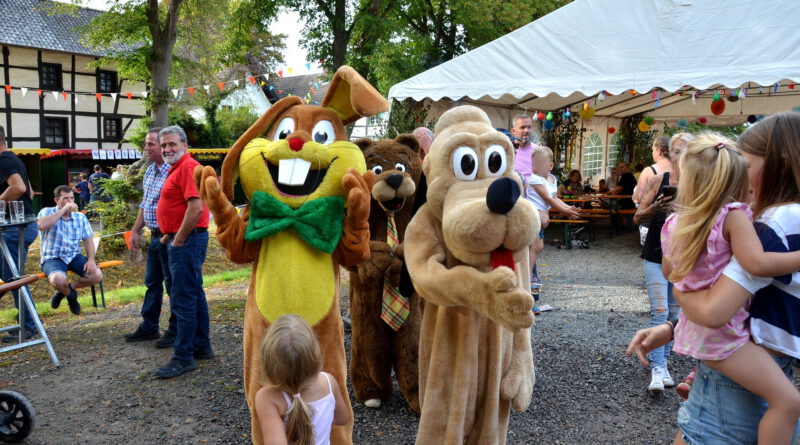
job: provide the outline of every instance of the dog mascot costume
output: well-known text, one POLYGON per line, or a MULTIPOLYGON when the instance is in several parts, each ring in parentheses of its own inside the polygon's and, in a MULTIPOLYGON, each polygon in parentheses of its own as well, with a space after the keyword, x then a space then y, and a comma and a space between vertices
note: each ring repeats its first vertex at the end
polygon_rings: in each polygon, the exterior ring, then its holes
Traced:
MULTIPOLYGON (((221 186, 210 166, 196 169, 195 176, 200 194, 213 214, 217 225, 217 236, 229 259, 237 263, 254 262, 247 297, 244 325, 244 378, 246 395, 251 414, 252 442, 261 444, 260 428, 254 405, 255 394, 261 386, 260 345, 269 324, 284 313, 294 313, 303 317, 313 328, 321 347, 324 370, 336 378, 344 400, 348 403, 343 327, 339 307, 339 266, 352 266, 364 261, 369 255, 369 196, 374 174, 367 170, 361 150, 348 140, 344 126, 364 116, 372 116, 389 109, 386 100, 350 67, 342 66, 336 73, 320 106, 306 105, 297 97, 288 97, 277 102, 248 129, 231 148, 223 163, 221 186), (250 202, 239 217, 230 201, 237 178, 250 202)), ((331 434, 332 444, 352 444, 352 420, 347 426, 334 427, 331 434)))
POLYGON ((421 162, 419 158, 419 143, 413 135, 405 134, 392 139, 375 140, 363 139, 355 141, 362 149, 368 167, 376 176, 372 192, 372 202, 369 219, 370 235, 370 259, 350 270, 350 313, 352 324, 350 375, 357 399, 368 407, 377 408, 393 395, 392 372, 393 367, 400 388, 410 408, 419 413, 418 390, 418 357, 420 318, 419 296, 413 292, 405 296, 399 286, 402 264, 402 244, 406 228, 412 216, 414 200, 421 173, 421 162))
POLYGON ((521 196, 521 182, 514 170, 514 152, 508 138, 494 129, 485 113, 474 106, 460 106, 443 113, 435 128, 436 138, 423 164, 428 187, 427 201, 413 218, 406 231, 404 254, 414 286, 425 301, 420 338, 419 363, 419 396, 421 416, 416 443, 420 445, 435 444, 493 445, 505 443, 510 409, 523 410, 529 405, 535 378, 530 340, 533 301, 529 289, 528 247, 540 228, 536 209, 521 196))

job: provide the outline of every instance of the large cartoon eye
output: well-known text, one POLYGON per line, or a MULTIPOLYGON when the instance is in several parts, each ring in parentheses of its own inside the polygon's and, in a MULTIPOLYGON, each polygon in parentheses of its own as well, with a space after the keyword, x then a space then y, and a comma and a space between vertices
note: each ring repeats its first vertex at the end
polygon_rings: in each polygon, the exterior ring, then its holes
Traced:
POLYGON ((494 144, 488 147, 484 154, 484 162, 489 176, 500 176, 505 173, 507 164, 506 152, 502 146, 494 144))
POLYGON ((286 139, 290 134, 294 132, 295 128, 295 122, 293 118, 287 117, 282 120, 278 126, 275 131, 275 135, 274 140, 282 139, 286 139))
POLYGON ((453 155, 453 170, 457 179, 462 180, 474 180, 476 177, 478 169, 478 156, 473 148, 466 146, 461 146, 456 149, 453 155))
POLYGON ((330 121, 326 120, 322 120, 316 123, 312 131, 312 137, 314 141, 320 144, 324 145, 328 145, 332 143, 335 139, 335 134, 333 125, 330 121))
POLYGON ((406 171, 406 167, 404 164, 400 163, 396 163, 395 165, 395 169, 399 171, 404 172, 406 171))
POLYGON ((382 166, 378 165, 372 166, 370 170, 376 175, 380 175, 383 171, 383 170, 382 166))

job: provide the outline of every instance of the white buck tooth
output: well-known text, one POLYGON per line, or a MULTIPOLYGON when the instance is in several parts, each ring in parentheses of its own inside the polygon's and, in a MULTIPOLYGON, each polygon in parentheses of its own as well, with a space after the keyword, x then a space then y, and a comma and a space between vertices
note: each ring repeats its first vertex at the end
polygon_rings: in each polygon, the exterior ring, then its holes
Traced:
POLYGON ((279 161, 279 172, 278 183, 285 185, 300 185, 304 184, 307 176, 310 169, 311 163, 301 159, 296 158, 294 159, 284 159, 279 161))

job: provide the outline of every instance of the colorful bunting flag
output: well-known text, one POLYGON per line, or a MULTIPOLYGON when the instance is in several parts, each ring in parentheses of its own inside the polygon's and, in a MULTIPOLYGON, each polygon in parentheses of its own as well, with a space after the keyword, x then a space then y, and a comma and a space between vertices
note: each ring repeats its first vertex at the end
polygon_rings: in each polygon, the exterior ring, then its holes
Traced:
POLYGON ((98 102, 101 102, 102 97, 102 93, 96 93, 95 96, 98 102))
POLYGON ((254 85, 255 83, 255 79, 256 81, 255 77, 251 76, 249 78, 248 76, 248 81, 249 81, 251 85, 254 85))
POLYGON ((39 89, 37 91, 39 97, 41 98, 43 94, 43 90, 39 89))
POLYGON ((11 85, 5 85, 5 89, 7 94, 10 95, 11 89, 12 88, 11 85))
POLYGON ((239 85, 239 80, 237 79, 238 80, 233 80, 233 82, 237 88, 239 85))
POLYGON ((28 91, 28 88, 24 87, 22 87, 20 88, 23 99, 25 97, 28 91))
POLYGON ((188 90, 190 95, 194 95, 195 91, 195 88, 193 87, 189 87, 188 90))
POLYGON ((176 100, 178 98, 179 90, 180 89, 173 89, 171 90, 176 100))
POLYGON ((148 92, 146 91, 142 92, 141 93, 142 97, 147 98, 148 96, 148 92))
POLYGON ((293 70, 290 66, 288 69, 288 72, 291 77, 292 74, 292 70, 293 70))
POLYGON ((278 71, 278 74, 280 78, 283 78, 283 71, 278 71))
POLYGON ((132 92, 127 92, 125 93, 128 99, 131 100, 132 100, 132 92))
POLYGON ((219 84, 218 82, 218 86, 221 92, 222 90, 223 92, 225 84, 224 82, 220 82, 219 84))
POLYGON ((61 94, 65 101, 67 100, 68 94, 67 92, 62 91, 62 93, 61 94))
POLYGON ((311 68, 311 64, 310 63, 306 63, 305 65, 308 71, 309 70, 310 72, 311 68))
POLYGON ((52 94, 55 100, 57 101, 58 99, 58 95, 59 93, 55 91, 52 91, 52 94))
POLYGON ((116 102, 118 95, 118 93, 117 93, 113 92, 115 93, 110 93, 111 96, 114 101, 116 102))
POLYGON ((210 92, 210 85, 204 85, 204 88, 207 94, 211 93, 210 92))

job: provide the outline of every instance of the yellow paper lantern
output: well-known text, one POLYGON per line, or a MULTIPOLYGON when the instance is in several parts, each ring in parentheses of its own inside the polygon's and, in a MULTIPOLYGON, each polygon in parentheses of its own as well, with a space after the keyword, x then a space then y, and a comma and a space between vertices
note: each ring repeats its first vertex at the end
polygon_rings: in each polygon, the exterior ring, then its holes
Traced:
POLYGON ((638 125, 638 129, 642 132, 648 132, 650 128, 650 125, 643 121, 640 121, 638 125))
POLYGON ((590 119, 594 116, 596 112, 596 108, 589 106, 590 107, 585 107, 579 111, 579 114, 582 119, 586 119, 586 120, 590 119))

